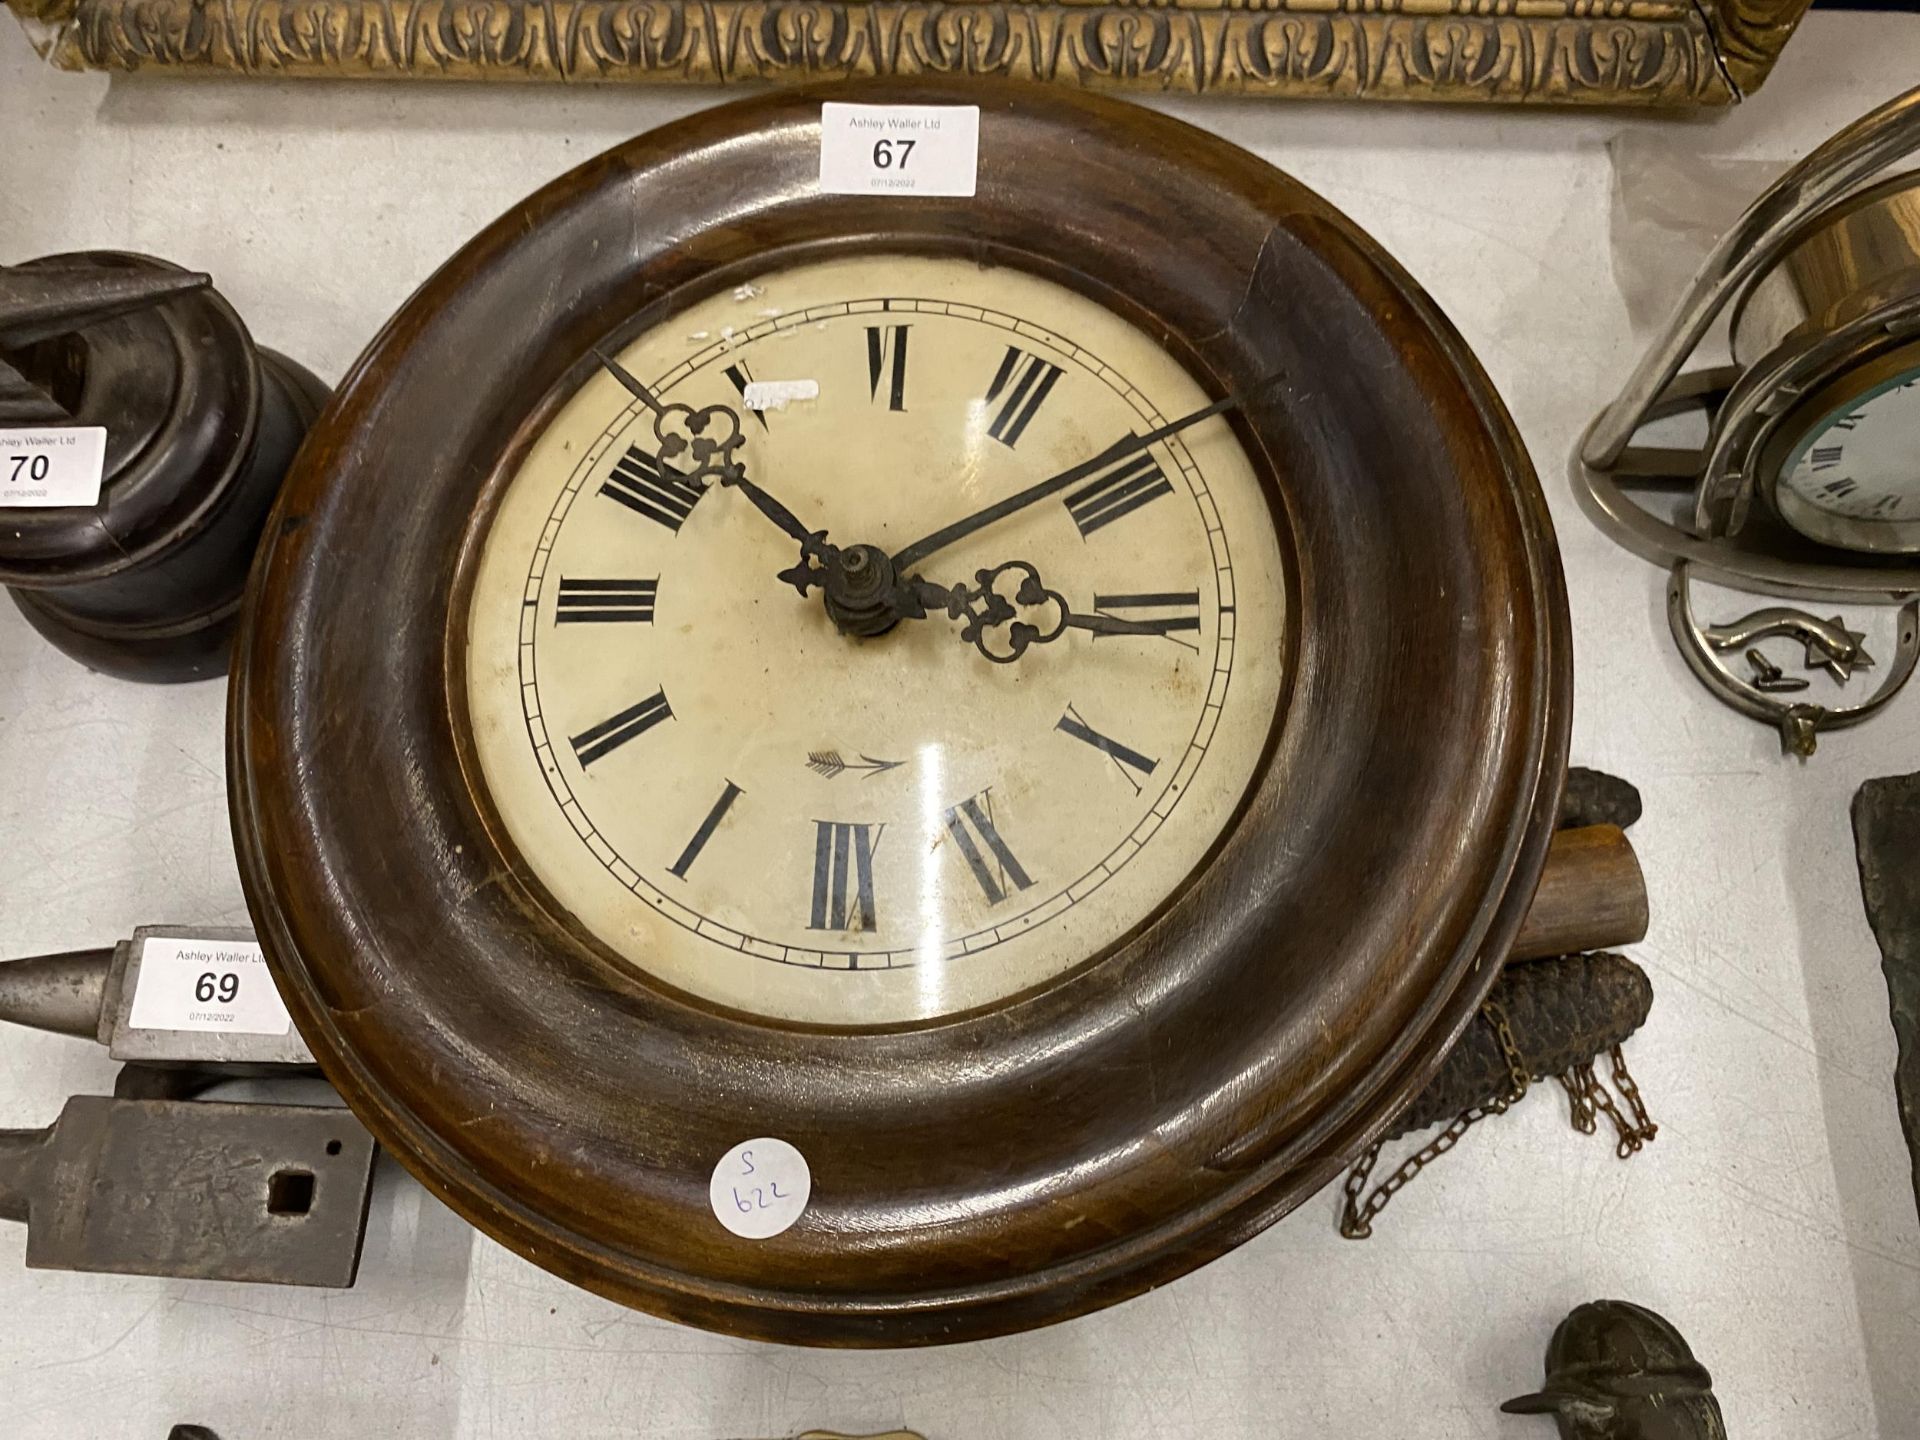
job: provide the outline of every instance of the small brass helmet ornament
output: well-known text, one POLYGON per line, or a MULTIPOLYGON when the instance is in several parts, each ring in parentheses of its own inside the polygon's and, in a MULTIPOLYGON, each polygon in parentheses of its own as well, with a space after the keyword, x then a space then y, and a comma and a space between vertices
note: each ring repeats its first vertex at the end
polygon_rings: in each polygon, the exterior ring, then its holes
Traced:
POLYGON ((1509 1400, 1500 1407, 1505 1413, 1554 1415, 1561 1440, 1727 1440, 1720 1409, 1711 1392, 1711 1376, 1695 1359, 1685 1339, 1670 1322, 1649 1309, 1624 1301, 1600 1300, 1578 1306, 1557 1327, 1546 1352, 1546 1380, 1540 1391, 1509 1400))

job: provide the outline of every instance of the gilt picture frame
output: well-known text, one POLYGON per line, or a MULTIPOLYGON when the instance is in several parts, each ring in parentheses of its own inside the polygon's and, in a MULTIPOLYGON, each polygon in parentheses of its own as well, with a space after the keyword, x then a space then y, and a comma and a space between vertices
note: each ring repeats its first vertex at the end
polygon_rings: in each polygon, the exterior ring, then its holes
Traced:
POLYGON ((1809 0, 1015 0, 7 0, 48 62, 65 69, 294 77, 719 84, 804 81, 857 76, 995 76, 1122 91, 1311 98, 1670 107, 1731 105, 1761 85, 1809 0))

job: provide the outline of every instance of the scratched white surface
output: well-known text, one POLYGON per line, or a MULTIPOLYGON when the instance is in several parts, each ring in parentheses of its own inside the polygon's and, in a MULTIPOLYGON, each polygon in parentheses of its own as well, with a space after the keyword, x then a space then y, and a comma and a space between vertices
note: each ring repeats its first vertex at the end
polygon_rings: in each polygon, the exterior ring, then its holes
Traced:
MULTIPOLYGON (((1497 1401, 1533 1385, 1550 1328, 1573 1303, 1601 1295, 1637 1298, 1676 1319, 1713 1372, 1733 1437, 1920 1437, 1920 1237, 1890 1090, 1893 1049, 1884 988, 1859 899, 1846 805, 1862 778, 1920 768, 1920 692, 1872 725, 1828 738, 1805 769, 1781 760, 1772 736, 1705 697, 1667 643, 1658 574, 1603 541, 1572 504, 1563 457, 1637 355, 1610 243, 1610 137, 1674 135, 1706 154, 1782 163, 1920 75, 1920 17, 1814 15, 1761 95, 1732 114, 1705 120, 1180 102, 1169 107, 1256 150, 1323 192, 1394 252, 1458 323, 1517 415, 1560 522, 1578 641, 1575 758, 1629 775, 1647 799, 1635 837, 1650 878, 1654 932, 1636 952, 1657 989, 1651 1022, 1629 1051, 1662 1133, 1634 1162, 1571 1132, 1550 1092, 1482 1128, 1388 1211, 1371 1243, 1337 1240, 1326 1195, 1242 1250, 1147 1298, 1030 1336, 915 1354, 831 1354, 736 1342, 633 1315, 570 1288, 470 1232, 388 1165, 357 1289, 333 1294, 25 1272, 22 1229, 0 1224, 0 1427, 11 1437, 157 1436, 182 1419, 213 1425, 223 1437, 776 1436, 819 1424, 858 1431, 912 1424, 938 1440, 1090 1440, 1137 1436, 1540 1437, 1548 1422, 1495 1414, 1497 1401)), ((10 21, 0 19, 0 263, 71 247, 139 248, 210 270, 259 336, 335 380, 395 305, 470 234, 524 193, 622 137, 718 99, 711 93, 108 80, 44 72, 10 21)), ((145 922, 243 923, 222 792, 222 687, 147 689, 91 676, 50 649, 0 605, 0 956, 104 943, 145 922)), ((79 1040, 0 1034, 0 1125, 46 1124, 67 1095, 110 1085, 105 1053, 79 1040)))

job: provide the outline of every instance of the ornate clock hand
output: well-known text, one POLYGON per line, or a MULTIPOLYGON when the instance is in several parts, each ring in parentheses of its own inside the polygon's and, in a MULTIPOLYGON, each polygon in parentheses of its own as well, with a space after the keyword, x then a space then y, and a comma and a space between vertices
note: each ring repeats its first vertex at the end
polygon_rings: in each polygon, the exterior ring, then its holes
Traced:
POLYGON ((1065 622, 1067 627, 1081 629, 1097 634, 1120 635, 1134 635, 1164 638, 1164 631, 1154 623, 1130 621, 1097 613, 1068 612, 1065 622))
POLYGON ((1282 382, 1286 372, 1275 372, 1253 385, 1141 435, 1130 434, 1117 441, 1097 455, 926 536, 897 552, 891 559, 896 572, 905 572, 928 556, 970 534, 1096 474, 1125 456, 1145 449, 1207 419, 1252 400, 1282 382))
POLYGON ((710 405, 697 410, 682 403, 663 403, 644 384, 612 358, 596 347, 592 352, 602 365, 654 414, 654 430, 663 464, 684 452, 689 453, 696 467, 680 477, 696 483, 709 477, 726 486, 740 489, 761 513, 802 546, 802 557, 822 555, 826 531, 810 531, 787 507, 746 476, 744 469, 731 455, 744 440, 738 413, 723 405, 710 405), (724 420, 725 438, 706 433, 717 417, 724 420))
POLYGON ((916 575, 903 582, 895 591, 895 613, 902 618, 925 618, 936 611, 954 619, 967 619, 959 635, 993 663, 1013 663, 1033 645, 1056 641, 1069 629, 1081 629, 1095 634, 1159 636, 1162 630, 1152 622, 1136 622, 1100 614, 1072 612, 1059 592, 1048 589, 1033 564, 1017 559, 976 573, 974 586, 943 587, 916 575), (1045 626, 1021 617, 1023 607, 1029 611, 1043 608, 1057 612, 1057 619, 1045 626), (996 587, 1001 576, 1012 573, 1020 578, 1011 600, 996 587))

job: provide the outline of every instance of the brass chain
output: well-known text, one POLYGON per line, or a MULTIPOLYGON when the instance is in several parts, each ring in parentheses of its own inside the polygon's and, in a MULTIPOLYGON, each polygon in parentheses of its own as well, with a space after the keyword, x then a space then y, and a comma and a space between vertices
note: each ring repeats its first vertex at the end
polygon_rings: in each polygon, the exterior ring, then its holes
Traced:
POLYGON ((1614 1045, 1610 1051, 1614 1087, 1626 1102, 1627 1110, 1625 1114, 1596 1074, 1593 1062, 1585 1062, 1556 1077, 1568 1095, 1571 1107, 1571 1122, 1582 1134, 1593 1134, 1597 1128, 1596 1116, 1603 1113, 1615 1128, 1617 1137, 1616 1154, 1623 1159, 1631 1156, 1656 1137, 1659 1128, 1651 1119, 1619 1045, 1614 1045))
MULTIPOLYGON (((1463 1111, 1435 1138, 1403 1162, 1368 1195, 1367 1185, 1385 1142, 1375 1142, 1354 1163, 1344 1181, 1340 1232, 1344 1238, 1363 1239, 1372 1234, 1372 1221, 1384 1210, 1394 1195, 1435 1159, 1453 1148, 1472 1126, 1490 1115, 1503 1113, 1526 1094, 1530 1084, 1530 1073, 1514 1039, 1507 1015, 1491 998, 1483 1003, 1479 1014, 1493 1029, 1509 1074, 1506 1093, 1463 1111)), ((1595 1133, 1599 1113, 1607 1117, 1617 1132, 1616 1155, 1625 1160, 1655 1138, 1659 1128, 1651 1119, 1618 1043, 1610 1048, 1611 1079, 1628 1107, 1625 1114, 1595 1073, 1593 1062, 1581 1063, 1554 1077, 1569 1097, 1572 1125, 1583 1134, 1595 1133)))
POLYGON ((1642 1142, 1635 1128, 1628 1121, 1604 1086, 1596 1083, 1592 1091, 1593 1101, 1597 1109, 1606 1116, 1616 1130, 1617 1139, 1616 1154, 1621 1158, 1625 1158, 1640 1149, 1642 1142))
POLYGON ((1363 1239, 1372 1234, 1372 1221, 1382 1212, 1394 1195, 1431 1162, 1454 1147, 1471 1126, 1488 1116, 1502 1113, 1524 1096, 1531 1082, 1527 1067, 1517 1048, 1507 1016, 1499 1005, 1490 999, 1484 1002, 1479 1013, 1492 1026, 1508 1070, 1509 1088, 1504 1094, 1463 1111, 1435 1138, 1406 1160, 1362 1201, 1372 1171, 1385 1142, 1376 1142, 1358 1158, 1345 1179, 1340 1231, 1344 1238, 1363 1239))
POLYGON ((1624 1136, 1616 1153, 1624 1159, 1657 1137, 1659 1127, 1651 1119, 1636 1082, 1628 1069, 1621 1046, 1616 1043, 1610 1050, 1611 1076, 1614 1086, 1626 1101, 1635 1123, 1632 1132, 1632 1143, 1628 1144, 1624 1136))
POLYGON ((1554 1077, 1569 1099, 1571 1127, 1582 1134, 1593 1135, 1597 1128, 1596 1113, 1590 1094, 1596 1082, 1589 1063, 1582 1063, 1554 1077))
POLYGON ((1495 1031, 1509 1075, 1509 1089, 1503 1099, 1508 1106, 1524 1097, 1531 1083, 1530 1071, 1517 1046, 1508 1017, 1502 1007, 1490 998, 1482 1003, 1481 1013, 1489 1018, 1495 1031))

